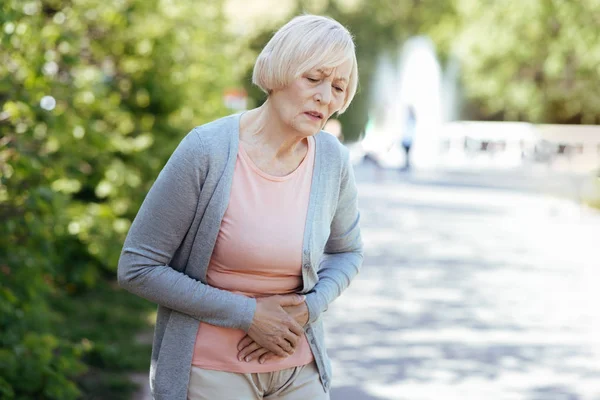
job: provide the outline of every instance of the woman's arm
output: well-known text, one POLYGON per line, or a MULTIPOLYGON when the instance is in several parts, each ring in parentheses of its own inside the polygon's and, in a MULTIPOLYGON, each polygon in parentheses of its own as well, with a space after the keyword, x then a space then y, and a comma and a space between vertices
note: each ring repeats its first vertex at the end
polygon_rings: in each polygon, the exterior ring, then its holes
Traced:
POLYGON ((324 253, 318 269, 319 280, 315 286, 306 296, 306 303, 309 314, 309 323, 313 323, 319 318, 320 314, 326 310, 331 302, 337 298, 349 285, 353 278, 357 275, 362 264, 363 256, 363 249, 359 223, 361 218, 358 209, 357 192, 353 169, 349 160, 349 155, 346 150, 346 159, 340 182, 340 192, 338 202, 330 230, 330 235, 326 244, 324 253))
POLYGON ((202 321, 218 326, 248 330, 251 325, 256 306, 255 300, 244 296, 235 294, 206 285, 170 267, 169 264, 188 231, 194 217, 207 167, 207 156, 203 150, 198 131, 193 130, 183 139, 166 164, 148 193, 129 231, 119 260, 118 271, 119 284, 130 292, 174 310, 184 313, 202 321))

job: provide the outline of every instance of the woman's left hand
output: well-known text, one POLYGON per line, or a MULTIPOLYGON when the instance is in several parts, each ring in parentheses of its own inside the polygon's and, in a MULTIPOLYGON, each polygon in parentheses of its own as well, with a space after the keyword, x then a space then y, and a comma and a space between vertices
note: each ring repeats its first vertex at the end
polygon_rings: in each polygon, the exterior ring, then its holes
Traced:
MULTIPOLYGON (((249 362, 257 359, 261 364, 268 360, 275 359, 281 359, 281 358, 258 344, 246 334, 243 339, 238 344, 238 360, 249 362)), ((308 308, 305 302, 295 306, 283 307, 286 312, 291 316, 302 326, 306 325, 309 317, 308 312, 308 308)))

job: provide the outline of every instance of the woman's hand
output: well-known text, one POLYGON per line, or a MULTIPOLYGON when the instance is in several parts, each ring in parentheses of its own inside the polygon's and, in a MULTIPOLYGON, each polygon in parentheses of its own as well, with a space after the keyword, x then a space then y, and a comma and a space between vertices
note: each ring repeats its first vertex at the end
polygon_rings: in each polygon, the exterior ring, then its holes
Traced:
POLYGON ((246 335, 262 347, 280 357, 286 357, 294 352, 300 337, 303 333, 303 328, 291 315, 287 313, 284 307, 290 307, 297 306, 304 303, 304 296, 294 294, 290 295, 279 295, 266 297, 257 299, 256 309, 252 323, 246 335))
MULTIPOLYGON (((288 356, 288 353, 281 356, 271 351, 258 343, 248 334, 238 343, 238 358, 240 361, 244 360, 248 362, 257 358, 261 364, 268 360, 278 358, 284 358, 288 356)), ((291 317, 301 326, 306 325, 309 317, 307 304, 303 302, 298 304, 283 307, 287 314, 291 317)))

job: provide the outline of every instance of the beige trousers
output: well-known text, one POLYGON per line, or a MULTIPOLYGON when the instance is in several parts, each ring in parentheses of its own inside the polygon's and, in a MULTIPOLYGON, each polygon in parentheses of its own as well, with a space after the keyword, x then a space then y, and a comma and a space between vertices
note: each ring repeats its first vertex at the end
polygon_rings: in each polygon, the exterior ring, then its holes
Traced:
POLYGON ((188 388, 188 400, 305 400, 329 400, 329 394, 325 392, 321 383, 315 362, 306 365, 274 372, 262 373, 236 373, 203 369, 193 366, 190 375, 190 380, 188 388))

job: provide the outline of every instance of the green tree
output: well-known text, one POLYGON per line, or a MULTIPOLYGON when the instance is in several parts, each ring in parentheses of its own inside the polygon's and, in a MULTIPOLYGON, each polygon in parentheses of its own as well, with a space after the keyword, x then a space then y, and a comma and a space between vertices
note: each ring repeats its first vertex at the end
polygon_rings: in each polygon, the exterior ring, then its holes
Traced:
POLYGON ((177 143, 192 127, 225 114, 221 99, 223 90, 237 80, 230 64, 235 46, 224 30, 224 20, 220 4, 212 1, 122 0, 109 2, 98 0, 4 0, 0 9, 0 220, 0 398, 72 399, 80 395, 75 379, 85 370, 84 355, 102 348, 104 344, 68 339, 59 333, 61 324, 76 324, 49 304, 58 298, 76 303, 84 293, 106 280, 113 279, 124 236, 146 192, 177 143))
POLYGON ((592 88, 597 86, 600 61, 597 40, 597 29, 600 18, 600 3, 595 0, 567 1, 557 0, 512 0, 497 2, 483 2, 475 0, 452 0, 456 21, 451 29, 437 31, 432 37, 445 43, 446 51, 455 53, 462 65, 462 81, 467 99, 471 102, 472 117, 487 119, 516 120, 551 123, 600 123, 600 94, 592 88))

